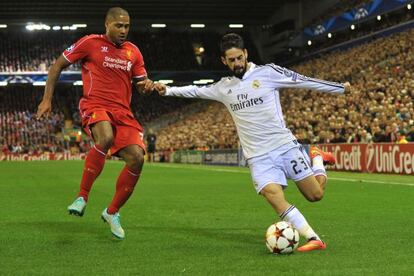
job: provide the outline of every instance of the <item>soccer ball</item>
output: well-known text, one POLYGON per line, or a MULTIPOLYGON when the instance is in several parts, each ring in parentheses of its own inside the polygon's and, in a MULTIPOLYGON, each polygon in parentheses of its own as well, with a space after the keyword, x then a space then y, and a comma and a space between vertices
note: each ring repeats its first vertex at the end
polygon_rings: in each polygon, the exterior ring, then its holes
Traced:
POLYGON ((284 221, 280 221, 271 225, 270 225, 266 232, 266 246, 272 253, 277 254, 288 254, 292 253, 298 247, 299 241, 299 234, 297 230, 289 223, 284 221))

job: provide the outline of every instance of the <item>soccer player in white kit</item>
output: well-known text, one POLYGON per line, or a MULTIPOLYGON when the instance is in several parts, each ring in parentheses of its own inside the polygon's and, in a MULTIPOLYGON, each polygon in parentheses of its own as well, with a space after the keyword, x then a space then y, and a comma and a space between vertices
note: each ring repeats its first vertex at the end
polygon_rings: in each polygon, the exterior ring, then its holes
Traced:
POLYGON ((350 89, 349 83, 342 84, 324 81, 307 77, 273 64, 259 65, 247 61, 248 53, 244 46, 243 38, 233 33, 223 36, 220 45, 223 63, 233 72, 234 76, 223 78, 215 84, 200 87, 192 85, 180 87, 169 87, 159 83, 154 84, 154 88, 160 95, 209 99, 221 102, 227 107, 235 123, 244 154, 248 163, 255 188, 258 194, 263 195, 277 213, 281 219, 289 222, 308 240, 306 244, 297 249, 302 252, 325 249, 326 245, 315 232, 298 209, 286 201, 283 190, 287 187, 287 178, 292 179, 306 199, 312 202, 318 201, 322 199, 327 178, 323 162, 336 162, 332 154, 324 152, 315 147, 311 147, 311 159, 292 133, 286 126, 283 117, 279 96, 279 88, 302 88, 338 94, 344 93, 350 89))

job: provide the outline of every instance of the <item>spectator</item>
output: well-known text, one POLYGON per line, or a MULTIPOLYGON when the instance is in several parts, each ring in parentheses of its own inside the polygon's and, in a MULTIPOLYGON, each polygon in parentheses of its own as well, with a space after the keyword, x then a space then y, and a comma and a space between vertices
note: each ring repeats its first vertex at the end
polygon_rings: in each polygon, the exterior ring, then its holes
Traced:
POLYGON ((156 140, 157 138, 152 129, 150 128, 148 132, 148 134, 146 138, 147 146, 148 161, 150 162, 154 162, 154 156, 156 149, 156 140))

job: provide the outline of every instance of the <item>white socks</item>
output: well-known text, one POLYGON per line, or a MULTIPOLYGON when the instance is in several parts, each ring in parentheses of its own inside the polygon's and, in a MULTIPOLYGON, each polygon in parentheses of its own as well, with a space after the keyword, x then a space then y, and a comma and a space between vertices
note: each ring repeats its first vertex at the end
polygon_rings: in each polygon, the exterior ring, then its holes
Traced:
POLYGON ((300 235, 304 237, 308 240, 312 238, 317 238, 315 239, 320 240, 319 236, 313 230, 308 223, 305 218, 295 206, 291 205, 283 212, 280 216, 281 219, 290 223, 297 229, 300 235))
POLYGON ((312 168, 314 172, 315 177, 316 176, 320 175, 324 175, 326 178, 326 171, 323 163, 323 159, 321 155, 316 155, 312 160, 312 168))

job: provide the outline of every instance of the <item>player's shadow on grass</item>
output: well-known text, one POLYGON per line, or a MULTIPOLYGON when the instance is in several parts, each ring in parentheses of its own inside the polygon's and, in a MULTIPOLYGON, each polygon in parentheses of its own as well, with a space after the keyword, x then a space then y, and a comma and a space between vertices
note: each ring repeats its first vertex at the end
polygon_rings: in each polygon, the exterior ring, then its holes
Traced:
POLYGON ((256 245, 264 240, 263 236, 258 235, 258 230, 254 228, 204 228, 196 227, 198 228, 190 227, 166 227, 144 226, 138 226, 136 227, 130 227, 131 230, 134 229, 138 231, 142 231, 150 233, 158 233, 168 235, 172 233, 188 237, 193 236, 201 236, 205 238, 214 240, 230 242, 237 244, 244 243, 244 244, 248 243, 249 244, 256 245))
POLYGON ((68 236, 75 237, 84 236, 102 238, 108 227, 101 226, 95 222, 81 221, 34 221, 32 222, 26 222, 14 223, 20 226, 24 229, 32 234, 51 235, 55 234, 61 236, 68 236))

